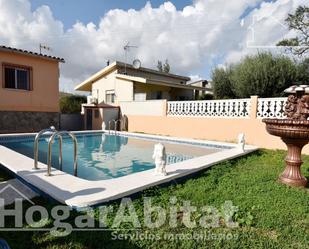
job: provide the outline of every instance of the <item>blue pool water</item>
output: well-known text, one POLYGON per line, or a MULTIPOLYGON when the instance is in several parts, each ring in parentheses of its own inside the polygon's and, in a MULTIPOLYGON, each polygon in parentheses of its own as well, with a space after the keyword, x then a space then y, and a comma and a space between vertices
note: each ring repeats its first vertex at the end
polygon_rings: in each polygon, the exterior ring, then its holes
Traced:
MULTIPOLYGON (((138 172, 154 168, 155 167, 152 155, 154 146, 158 141, 132 137, 110 135, 102 133, 93 133, 89 134, 76 134, 78 145, 78 177, 89 180, 101 180, 119 177, 138 172)), ((170 164, 190 159, 199 156, 201 156, 219 151, 221 149, 205 146, 198 146, 183 144, 172 143, 168 141, 160 141, 165 145, 167 154, 167 164, 170 164)), ((0 140, 0 144, 29 157, 33 158, 33 147, 34 137, 29 137, 25 138, 20 138, 0 140)), ((68 137, 63 137, 63 171, 73 175, 73 145, 72 140, 68 137)), ((39 148, 39 162, 47 163, 47 137, 40 139, 39 148)), ((55 169, 59 167, 58 158, 58 142, 53 143, 52 165, 55 169)))

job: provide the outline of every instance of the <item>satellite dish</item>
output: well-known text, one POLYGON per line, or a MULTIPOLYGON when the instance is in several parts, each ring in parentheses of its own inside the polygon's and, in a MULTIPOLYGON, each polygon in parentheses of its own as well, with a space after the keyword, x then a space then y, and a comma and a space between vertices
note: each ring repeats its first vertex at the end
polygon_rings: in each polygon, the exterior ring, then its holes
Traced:
POLYGON ((141 61, 139 59, 135 59, 132 64, 134 65, 132 66, 136 69, 139 69, 141 66, 141 61))

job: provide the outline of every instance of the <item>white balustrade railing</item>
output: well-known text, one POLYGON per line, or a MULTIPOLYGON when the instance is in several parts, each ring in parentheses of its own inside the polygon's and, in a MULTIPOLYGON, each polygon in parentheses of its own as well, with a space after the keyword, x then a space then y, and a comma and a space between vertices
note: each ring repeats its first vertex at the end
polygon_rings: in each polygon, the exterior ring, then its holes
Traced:
POLYGON ((284 108, 286 104, 287 98, 281 97, 283 98, 260 98, 258 99, 257 112, 257 118, 286 118, 286 116, 284 114, 284 108))
POLYGON ((250 99, 229 99, 225 100, 216 100, 194 101, 168 101, 167 114, 169 116, 180 116, 215 117, 238 118, 244 118, 249 117, 250 113, 251 101, 250 99))

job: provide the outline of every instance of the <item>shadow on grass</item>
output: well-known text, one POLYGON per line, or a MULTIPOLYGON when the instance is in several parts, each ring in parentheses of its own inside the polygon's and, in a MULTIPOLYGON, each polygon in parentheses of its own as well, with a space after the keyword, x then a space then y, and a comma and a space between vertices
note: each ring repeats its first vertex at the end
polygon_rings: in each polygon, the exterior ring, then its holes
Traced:
POLYGON ((0 182, 6 181, 14 178, 14 177, 13 173, 8 170, 1 164, 0 165, 0 182))

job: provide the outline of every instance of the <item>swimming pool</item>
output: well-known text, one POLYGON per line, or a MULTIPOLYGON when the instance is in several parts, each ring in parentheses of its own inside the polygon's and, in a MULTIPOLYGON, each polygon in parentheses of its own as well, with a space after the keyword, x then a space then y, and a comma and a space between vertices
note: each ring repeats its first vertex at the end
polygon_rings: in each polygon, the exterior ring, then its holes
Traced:
MULTIPOLYGON (((168 165, 217 152, 223 149, 223 147, 219 148, 214 146, 201 145, 197 145, 186 143, 178 143, 168 140, 162 141, 138 137, 118 135, 114 135, 103 133, 91 133, 89 134, 76 134, 78 146, 78 172, 77 177, 92 181, 103 180, 120 177, 154 168, 155 166, 152 156, 154 145, 159 142, 163 143, 166 147, 167 159, 167 165, 168 165)), ((34 137, 27 137, 13 138, 4 140, 0 140, 0 144, 26 156, 33 158, 33 152, 34 137)), ((68 137, 64 136, 62 148, 63 154, 63 171, 72 175, 73 173, 73 141, 68 137)), ((48 137, 44 136, 39 140, 39 161, 43 163, 47 163, 48 137)), ((52 146, 52 167, 59 170, 59 162, 58 157, 59 151, 58 140, 52 146)))
POLYGON ((79 208, 97 205, 133 194, 150 187, 172 182, 213 166, 217 163, 247 154, 258 149, 256 146, 246 145, 244 150, 240 150, 237 144, 221 142, 179 138, 164 136, 124 132, 118 132, 116 136, 104 131, 81 131, 74 132, 78 142, 78 177, 72 176, 72 149, 72 142, 64 137, 63 152, 63 171, 57 170, 58 158, 58 147, 56 142, 53 146, 52 176, 47 176, 46 154, 47 150, 46 146, 48 137, 43 138, 40 142, 39 169, 34 169, 33 150, 33 142, 36 134, 0 134, 0 166, 11 172, 20 180, 39 194, 49 197, 74 208, 79 208), (165 144, 168 157, 167 176, 154 175, 152 154, 154 145, 159 142, 165 144))

